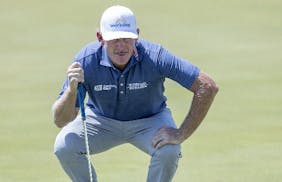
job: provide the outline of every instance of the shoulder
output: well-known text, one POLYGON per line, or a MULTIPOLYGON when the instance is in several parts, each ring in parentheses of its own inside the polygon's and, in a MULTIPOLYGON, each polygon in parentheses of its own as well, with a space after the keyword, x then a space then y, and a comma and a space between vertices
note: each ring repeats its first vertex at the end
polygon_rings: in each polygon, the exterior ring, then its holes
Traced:
POLYGON ((147 50, 152 50, 149 48, 156 48, 161 47, 161 44, 157 43, 142 39, 138 39, 137 43, 137 47, 142 47, 146 49, 147 50))
POLYGON ((97 41, 92 41, 94 42, 91 42, 86 45, 78 52, 74 58, 74 61, 78 61, 90 56, 94 56, 98 54, 100 54, 102 45, 97 41))
POLYGON ((141 51, 141 53, 146 54, 154 53, 159 52, 162 47, 161 44, 149 41, 143 39, 139 39, 141 40, 138 40, 136 46, 138 51, 141 51))
POLYGON ((140 59, 149 59, 156 60, 161 50, 162 49, 163 49, 161 44, 149 41, 143 39, 139 39, 137 42, 136 46, 138 53, 140 57, 140 59))

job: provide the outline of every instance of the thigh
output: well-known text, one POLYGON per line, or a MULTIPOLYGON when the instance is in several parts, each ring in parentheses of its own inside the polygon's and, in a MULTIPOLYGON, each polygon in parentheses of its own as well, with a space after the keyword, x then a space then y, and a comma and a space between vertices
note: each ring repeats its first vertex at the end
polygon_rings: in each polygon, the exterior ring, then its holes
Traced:
POLYGON ((136 122, 131 125, 135 125, 134 130, 132 130, 132 136, 128 142, 132 144, 143 151, 149 154, 149 155, 153 155, 156 151, 156 150, 152 145, 152 139, 157 131, 157 130, 163 126, 168 126, 176 128, 176 125, 172 117, 171 113, 169 109, 165 109, 165 110, 158 114, 148 118, 134 121, 134 122, 136 122))
POLYGON ((90 153, 93 154, 100 153, 120 144, 124 143, 123 138, 119 136, 119 134, 116 130, 115 123, 107 121, 107 118, 100 117, 94 114, 91 110, 87 109, 86 112, 86 120, 82 121, 81 116, 77 116, 75 120, 71 122, 62 129, 58 135, 56 139, 55 146, 61 145, 63 147, 68 147, 73 149, 78 152, 85 153, 84 133, 83 126, 83 122, 86 122, 88 140, 89 144, 90 153))

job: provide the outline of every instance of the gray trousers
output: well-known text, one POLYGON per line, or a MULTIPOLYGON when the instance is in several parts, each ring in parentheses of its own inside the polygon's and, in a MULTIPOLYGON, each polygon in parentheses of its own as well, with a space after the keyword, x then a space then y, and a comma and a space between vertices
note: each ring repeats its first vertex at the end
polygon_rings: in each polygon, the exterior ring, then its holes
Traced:
MULTIPOLYGON (((158 129, 163 126, 167 126, 176 127, 169 109, 166 109, 162 112, 148 118, 129 121, 120 121, 96 115, 90 109, 86 109, 86 121, 90 151, 91 154, 97 154, 124 143, 130 143, 151 156, 151 159, 147 178, 147 182, 171 182, 174 175, 175 174, 180 156, 180 145, 166 145, 156 150, 152 145, 152 138, 158 129)), ((71 179, 75 182, 85 182, 89 181, 88 166, 84 141, 83 129, 81 117, 79 115, 75 120, 71 122, 62 129, 58 135, 55 142, 54 151, 61 164, 62 167, 71 179)), ((93 181, 97 182, 97 176, 92 165, 93 181)))

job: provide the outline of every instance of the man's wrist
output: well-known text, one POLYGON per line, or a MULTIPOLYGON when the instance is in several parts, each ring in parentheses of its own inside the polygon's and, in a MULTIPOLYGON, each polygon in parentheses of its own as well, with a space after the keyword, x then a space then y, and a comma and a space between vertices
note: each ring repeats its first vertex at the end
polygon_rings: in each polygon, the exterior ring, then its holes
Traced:
POLYGON ((181 143, 187 139, 188 138, 187 133, 184 128, 183 130, 183 127, 180 127, 178 130, 178 134, 177 132, 178 136, 178 139, 181 143))
POLYGON ((77 88, 74 88, 70 86, 68 86, 65 92, 68 94, 66 95, 72 96, 76 96, 77 92, 77 88))

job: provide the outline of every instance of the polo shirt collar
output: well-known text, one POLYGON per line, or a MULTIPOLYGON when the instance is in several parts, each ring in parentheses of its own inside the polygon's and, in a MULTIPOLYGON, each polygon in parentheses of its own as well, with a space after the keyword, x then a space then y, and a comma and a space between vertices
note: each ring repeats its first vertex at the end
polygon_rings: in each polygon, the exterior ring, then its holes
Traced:
POLYGON ((108 67, 114 67, 111 62, 110 59, 107 54, 106 49, 103 45, 102 48, 102 57, 100 63, 100 65, 108 67))

